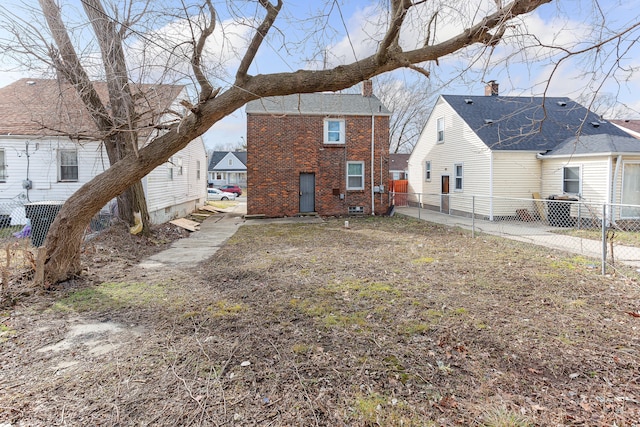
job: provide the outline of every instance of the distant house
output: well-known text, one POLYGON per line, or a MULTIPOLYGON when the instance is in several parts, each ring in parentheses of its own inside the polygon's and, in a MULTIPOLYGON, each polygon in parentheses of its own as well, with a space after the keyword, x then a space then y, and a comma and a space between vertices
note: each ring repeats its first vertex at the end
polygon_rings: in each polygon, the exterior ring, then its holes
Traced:
MULTIPOLYGON (((534 195, 545 198, 565 195, 586 202, 640 204, 640 142, 609 122, 569 98, 559 97, 519 97, 499 96, 497 83, 490 82, 483 96, 440 95, 409 159, 409 192, 421 194, 420 203, 445 212, 451 210, 450 197, 456 196, 456 210, 471 212, 472 195, 481 196, 475 200, 475 213, 492 219, 496 216, 515 216, 515 203, 499 203, 501 197, 530 199, 534 195)), ((640 217, 640 211, 627 210, 621 215, 640 217)), ((523 201, 524 208, 530 205, 523 201)))
POLYGON ((208 169, 209 185, 216 186, 227 184, 234 184, 242 187, 246 187, 247 175, 247 151, 214 151, 211 156, 208 169))
POLYGON ((623 130, 635 138, 640 139, 640 120, 617 120, 611 119, 609 121, 623 130))
MULTIPOLYGON (((12 223, 24 222, 24 216, 19 212, 23 203, 49 200, 64 201, 85 183, 110 166, 102 142, 95 139, 97 129, 71 84, 53 80, 23 79, 0 89, 0 204, 17 207, 18 212, 12 212, 12 223)), ((160 223, 189 213, 206 201, 206 151, 202 139, 196 138, 188 146, 170 158, 168 162, 156 168, 142 180, 152 223, 160 223)), ((135 88, 141 114, 139 122, 146 125, 138 135, 141 146, 158 132, 155 126, 173 119, 166 113, 171 109, 180 109, 178 101, 186 95, 182 86, 166 85, 142 85, 135 88)), ((96 82, 95 86, 101 97, 107 98, 105 83, 96 82)))
POLYGON ((391 153, 389 156, 389 180, 406 180, 408 177, 408 161, 411 154, 391 153))
POLYGON ((248 194, 247 211, 249 215, 263 215, 270 218, 312 213, 323 215, 380 214, 386 211, 388 203, 385 187, 388 177, 389 123, 390 112, 373 94, 371 81, 363 82, 363 94, 314 93, 264 98, 247 103, 247 178, 248 194))

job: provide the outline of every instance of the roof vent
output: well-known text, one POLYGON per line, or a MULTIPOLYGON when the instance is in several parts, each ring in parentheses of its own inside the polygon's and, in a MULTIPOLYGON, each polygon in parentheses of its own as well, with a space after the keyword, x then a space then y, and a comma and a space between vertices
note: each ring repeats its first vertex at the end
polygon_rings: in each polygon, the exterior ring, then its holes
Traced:
POLYGON ((486 119, 485 118, 484 123, 489 125, 494 123, 494 120, 492 119, 486 119))
POLYGON ((473 99, 467 98, 465 99, 464 100, 465 104, 473 104, 473 99))
POLYGON ((557 105, 563 107, 567 105, 568 104, 564 101, 557 101, 557 105))
POLYGON ((30 86, 35 85, 36 83, 36 82, 32 80, 28 80, 27 82, 26 80, 26 84, 30 86))
POLYGON ((594 121, 595 122, 591 122, 591 124, 594 128, 598 128, 600 126, 600 122, 594 121))

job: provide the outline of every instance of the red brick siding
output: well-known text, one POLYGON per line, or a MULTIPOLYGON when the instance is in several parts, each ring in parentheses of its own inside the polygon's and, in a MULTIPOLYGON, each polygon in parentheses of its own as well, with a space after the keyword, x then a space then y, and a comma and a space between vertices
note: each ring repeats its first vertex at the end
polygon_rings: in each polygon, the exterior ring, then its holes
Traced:
MULTIPOLYGON (((344 116, 346 144, 334 146, 323 144, 324 116, 278 116, 249 114, 247 118, 247 180, 248 194, 247 211, 248 215, 263 214, 268 217, 294 216, 299 212, 299 173, 315 173, 315 210, 322 215, 347 215, 349 206, 364 206, 365 214, 371 214, 371 153, 371 116, 344 116), (365 165, 365 191, 346 191, 346 161, 363 161, 365 165), (346 196, 343 200, 333 193, 334 188, 346 196)), ((389 119, 385 116, 375 118, 374 185, 386 184, 388 175, 389 119)), ((375 194, 375 214, 385 213, 388 203, 387 195, 375 194)))

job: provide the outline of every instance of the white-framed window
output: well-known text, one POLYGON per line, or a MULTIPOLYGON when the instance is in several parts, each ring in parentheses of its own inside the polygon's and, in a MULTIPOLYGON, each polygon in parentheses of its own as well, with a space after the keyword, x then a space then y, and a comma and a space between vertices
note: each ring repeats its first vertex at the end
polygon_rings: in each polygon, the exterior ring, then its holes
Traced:
POLYGON ((60 149, 58 152, 58 162, 59 166, 58 170, 59 176, 59 181, 73 182, 78 181, 78 163, 77 150, 73 149, 60 149))
POLYGON ((462 191, 463 189, 463 164, 461 163, 457 163, 459 164, 454 164, 454 190, 457 191, 462 191))
POLYGON ((365 170, 363 161, 348 161, 347 164, 347 190, 364 190, 364 176, 365 170))
POLYGON ((167 164, 168 178, 169 180, 173 180, 174 178, 174 159, 175 158, 171 157, 167 160, 167 164))
POLYGON ((200 160, 197 160, 196 163, 196 179, 199 180, 200 180, 201 176, 201 164, 200 160))
POLYGON ((0 182, 5 182, 6 180, 6 170, 5 157, 5 153, 4 149, 0 149, 0 182))
MULTIPOLYGON (((621 201, 623 205, 640 205, 640 162, 623 162, 622 194, 621 201)), ((635 219, 640 218, 640 208, 632 206, 622 206, 620 213, 621 218, 628 219, 635 219)))
POLYGON ((430 162, 429 160, 425 162, 425 181, 429 182, 430 180, 431 182, 431 160, 430 162))
POLYGON ((439 143, 443 143, 444 141, 444 130, 445 128, 444 117, 441 117, 437 119, 437 142, 439 143))
POLYGON ((229 166, 233 166, 233 159, 231 158, 228 159, 228 164, 229 166))
POLYGON ((177 175, 179 176, 183 175, 183 161, 182 157, 178 157, 176 161, 177 171, 177 175))
POLYGON ((345 144, 345 121, 341 119, 331 119, 329 118, 324 120, 324 144, 345 144))
POLYGON ((225 178, 224 173, 222 172, 214 172, 214 179, 217 180, 224 180, 225 178))
POLYGON ((580 180, 580 166, 573 166, 569 167, 563 167, 563 192, 570 194, 579 194, 581 185, 580 180))

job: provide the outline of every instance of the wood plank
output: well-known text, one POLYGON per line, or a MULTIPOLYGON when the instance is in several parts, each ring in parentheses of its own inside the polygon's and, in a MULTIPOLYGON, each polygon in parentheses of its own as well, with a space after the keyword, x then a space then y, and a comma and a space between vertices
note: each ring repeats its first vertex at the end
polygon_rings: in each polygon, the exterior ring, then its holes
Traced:
POLYGON ((215 207, 208 205, 206 205, 202 207, 201 206, 200 210, 203 210, 215 213, 219 213, 221 212, 220 210, 215 208, 215 207))
POLYGON ((532 197, 534 200, 534 205, 539 216, 541 220, 546 221, 546 214, 544 206, 544 202, 540 200, 541 198, 540 194, 538 192, 534 192, 532 193, 532 197))
POLYGON ((200 223, 186 219, 187 218, 180 218, 175 220, 169 221, 170 223, 190 231, 198 231, 200 223))

